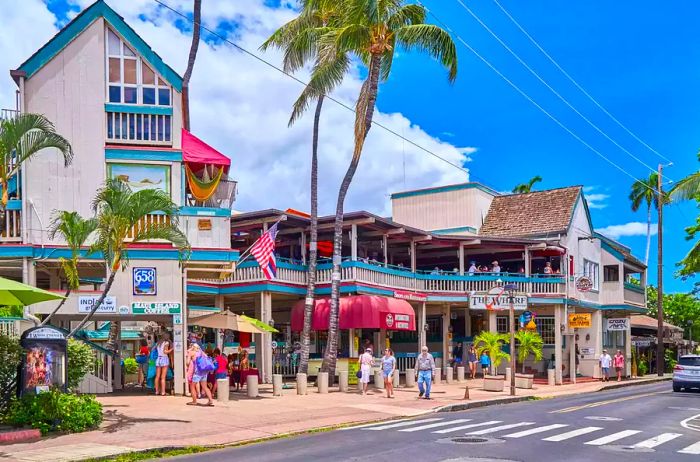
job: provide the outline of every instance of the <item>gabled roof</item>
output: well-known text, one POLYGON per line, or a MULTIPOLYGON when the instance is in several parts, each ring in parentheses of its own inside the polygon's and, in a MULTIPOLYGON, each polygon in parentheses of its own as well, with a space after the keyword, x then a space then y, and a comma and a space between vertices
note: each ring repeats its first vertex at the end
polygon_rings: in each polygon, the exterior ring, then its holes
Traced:
POLYGON ((571 223, 577 202, 582 193, 582 186, 568 187, 522 194, 503 195, 494 197, 484 222, 479 232, 480 235, 489 236, 535 236, 561 234, 566 233, 571 223))
POLYGON ((602 244, 602 248, 609 253, 620 260, 625 260, 633 264, 642 268, 647 268, 646 264, 633 255, 630 248, 598 232, 594 232, 594 235, 600 239, 602 244))
POLYGON ((119 15, 102 0, 98 0, 80 13, 43 46, 24 62, 20 66, 16 71, 10 71, 16 82, 19 75, 23 75, 28 79, 44 66, 93 23, 97 19, 101 17, 127 41, 173 88, 180 92, 182 88, 182 77, 163 61, 161 57, 156 53, 150 47, 119 15))

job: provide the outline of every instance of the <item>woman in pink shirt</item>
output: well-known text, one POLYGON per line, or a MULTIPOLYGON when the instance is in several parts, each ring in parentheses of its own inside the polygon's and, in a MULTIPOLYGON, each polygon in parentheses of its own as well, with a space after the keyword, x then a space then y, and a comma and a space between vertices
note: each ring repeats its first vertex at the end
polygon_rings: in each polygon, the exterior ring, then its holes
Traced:
POLYGON ((622 371, 624 367, 625 363, 625 358, 621 351, 622 350, 617 350, 617 352, 613 358, 613 367, 615 368, 617 375, 617 380, 618 382, 622 380, 622 371))
POLYGON ((216 364, 217 368, 215 372, 215 380, 213 386, 212 393, 214 396, 217 392, 219 379, 228 379, 228 361, 226 357, 221 354, 220 348, 215 348, 213 352, 213 357, 216 364))

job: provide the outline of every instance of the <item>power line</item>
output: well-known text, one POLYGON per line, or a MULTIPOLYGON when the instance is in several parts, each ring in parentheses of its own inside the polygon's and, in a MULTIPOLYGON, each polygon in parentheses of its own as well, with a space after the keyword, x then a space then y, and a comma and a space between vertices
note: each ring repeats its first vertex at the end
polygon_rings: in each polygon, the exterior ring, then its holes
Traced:
POLYGON ((583 114, 558 92, 534 70, 515 52, 490 28, 461 0, 456 0, 483 28, 492 36, 534 76, 565 104, 586 122, 598 132, 620 149, 652 172, 657 170, 640 159, 627 149, 621 145, 600 128, 583 114))
POLYGON ((611 119, 637 141, 656 155, 668 162, 672 162, 669 158, 660 153, 640 138, 615 117, 601 104, 582 87, 569 73, 565 71, 553 57, 539 44, 497 0, 492 0, 499 8, 518 28, 543 54, 557 69, 589 99, 611 119))

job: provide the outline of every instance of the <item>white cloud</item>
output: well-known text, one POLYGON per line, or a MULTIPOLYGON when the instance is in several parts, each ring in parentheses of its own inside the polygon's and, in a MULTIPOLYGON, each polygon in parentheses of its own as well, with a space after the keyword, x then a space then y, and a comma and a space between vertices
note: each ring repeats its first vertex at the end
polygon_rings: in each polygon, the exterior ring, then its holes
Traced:
MULTIPOLYGON (((647 223, 639 222, 628 222, 628 223, 616 225, 612 225, 595 230, 604 235, 616 240, 622 237, 642 236, 646 236, 647 232, 647 223)), ((651 235, 657 235, 657 229, 656 224, 652 224, 651 229, 651 235)))
MULTIPOLYGON (((300 84, 220 41, 203 32, 208 42, 200 46, 191 84, 192 132, 232 158, 231 175, 239 181, 239 194, 235 208, 239 210, 292 207, 304 210, 309 208, 308 186, 312 117, 311 111, 291 128, 286 125, 292 104, 302 89, 300 84)), ((467 181, 465 173, 426 153, 375 125, 370 132, 360 165, 346 201, 346 210, 364 209, 385 215, 391 210, 387 195, 398 190, 467 181)), ((213 29, 227 31, 227 38, 253 52, 274 30, 294 16, 293 2, 283 2, 280 8, 267 7, 264 0, 238 0, 234 2, 204 2, 203 23, 213 29), (223 24, 236 24, 235 28, 216 28, 223 24)), ((347 167, 352 149, 354 114, 327 100, 323 109, 320 135, 319 208, 322 214, 334 213, 338 187, 347 167)), ((110 5, 173 67, 183 74, 191 37, 174 26, 176 16, 150 0, 111 0, 110 5)), ((475 148, 455 146, 431 135, 400 113, 383 113, 378 110, 374 119, 456 165, 463 165, 475 148)), ((352 106, 361 85, 359 69, 355 69, 333 95, 352 106)), ((36 20, 31 16, 16 19, 10 26, 4 21, 4 35, 14 28, 19 36, 28 36, 23 29, 36 20)), ((191 11, 191 0, 167 0, 168 4, 182 12, 191 11)), ((26 56, 48 38, 43 36, 15 55, 26 56)), ((281 53, 269 52, 264 57, 276 65, 281 61, 281 53)), ((93 0, 73 0, 83 8, 93 0)), ((300 74, 299 78, 306 80, 307 75, 300 74)), ((383 107, 380 95, 378 108, 383 107)))
POLYGON ((610 195, 601 193, 596 193, 594 194, 586 194, 585 197, 587 202, 590 209, 602 209, 607 207, 608 205, 606 202, 610 195))

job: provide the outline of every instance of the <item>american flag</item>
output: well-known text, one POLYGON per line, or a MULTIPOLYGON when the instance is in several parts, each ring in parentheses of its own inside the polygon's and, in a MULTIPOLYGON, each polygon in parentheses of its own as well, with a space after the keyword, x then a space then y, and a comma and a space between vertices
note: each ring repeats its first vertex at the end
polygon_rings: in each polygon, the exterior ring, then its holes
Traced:
POLYGON ((277 232, 277 224, 274 224, 271 228, 260 237, 252 246, 250 252, 258 263, 263 273, 268 280, 274 279, 276 276, 276 261, 274 253, 275 247, 275 243, 277 232))

